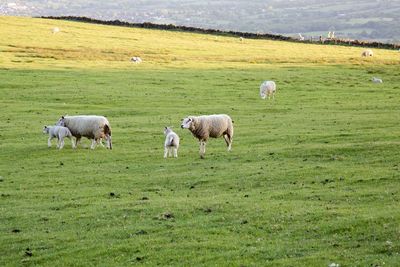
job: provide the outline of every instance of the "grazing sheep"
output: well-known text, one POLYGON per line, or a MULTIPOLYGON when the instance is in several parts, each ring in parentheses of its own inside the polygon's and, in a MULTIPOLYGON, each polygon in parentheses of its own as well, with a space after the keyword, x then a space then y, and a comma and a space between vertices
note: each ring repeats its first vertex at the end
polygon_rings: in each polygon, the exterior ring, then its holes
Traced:
POLYGON ((106 139, 106 148, 112 149, 111 134, 111 129, 109 121, 105 117, 101 116, 91 115, 82 115, 78 116, 62 116, 55 125, 67 127, 71 132, 74 137, 76 137, 74 148, 76 148, 82 136, 86 137, 92 140, 91 149, 94 149, 101 140, 102 139, 106 139))
POLYGON ((373 51, 370 49, 366 49, 368 50, 364 50, 361 55, 362 57, 366 57, 373 56, 373 51))
POLYGON ((260 97, 263 99, 268 98, 266 99, 270 99, 271 94, 273 99, 276 91, 276 85, 274 81, 264 81, 260 86, 260 97))
POLYGON ((48 147, 51 147, 51 141, 53 138, 57 138, 58 139, 57 146, 58 149, 62 149, 64 146, 64 138, 66 137, 70 139, 72 143, 73 148, 74 146, 74 144, 72 139, 71 138, 72 136, 71 132, 70 131, 67 127, 59 126, 44 126, 43 130, 43 134, 44 133, 49 135, 48 142, 48 147))
POLYGON ((374 77, 371 79, 373 83, 383 83, 382 79, 374 77))
POLYGON ((58 27, 54 27, 53 29, 52 27, 52 33, 55 34, 61 31, 60 30, 58 27))
POLYGON ((135 57, 137 56, 133 57, 132 56, 131 61, 137 64, 142 63, 142 59, 139 57, 135 57))
POLYGON ((178 135, 170 128, 165 126, 164 133, 166 137, 164 145, 164 158, 167 158, 168 154, 170 156, 172 156, 172 151, 175 158, 178 157, 177 152, 179 147, 180 139, 178 135))
POLYGON ((214 138, 218 138, 223 136, 226 143, 228 147, 228 151, 232 150, 231 149, 233 134, 233 124, 231 118, 227 115, 221 114, 219 115, 189 116, 182 120, 181 128, 185 128, 190 130, 194 137, 198 138, 200 145, 200 157, 204 158, 205 153, 205 149, 206 143, 210 137, 214 138))

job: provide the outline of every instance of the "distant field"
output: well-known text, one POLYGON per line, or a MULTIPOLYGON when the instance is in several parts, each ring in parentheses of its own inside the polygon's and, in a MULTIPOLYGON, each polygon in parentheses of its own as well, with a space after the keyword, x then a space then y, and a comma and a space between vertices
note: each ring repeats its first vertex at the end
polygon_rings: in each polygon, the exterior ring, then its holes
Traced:
POLYGON ((400 188, 399 118, 400 54, 396 51, 375 49, 373 58, 360 58, 361 48, 301 44, 260 40, 253 40, 174 32, 125 28, 26 18, 0 17, 0 138, 0 266, 126 266, 131 265, 160 266, 327 266, 334 262, 344 266, 400 266, 400 213, 398 209, 400 188), (44 124, 53 124, 63 114, 99 114, 109 117, 113 132, 113 151, 101 147, 90 151, 88 139, 75 151, 67 141, 64 150, 47 149, 47 137, 40 132, 44 124), (209 141, 205 160, 198 157, 198 143, 188 131, 179 128, 180 120, 186 115, 226 113, 233 117, 235 127, 233 149, 229 154, 222 139, 209 141), (178 159, 163 159, 163 126, 172 126, 182 138, 178 159), (262 101, 258 95, 259 84, 266 79, 276 80, 278 90, 275 101, 262 101), (133 65, 128 59, 139 55, 145 62, 133 65), (371 84, 372 76, 383 78, 384 84, 371 84), (56 26, 62 30, 52 35, 51 29, 56 26))

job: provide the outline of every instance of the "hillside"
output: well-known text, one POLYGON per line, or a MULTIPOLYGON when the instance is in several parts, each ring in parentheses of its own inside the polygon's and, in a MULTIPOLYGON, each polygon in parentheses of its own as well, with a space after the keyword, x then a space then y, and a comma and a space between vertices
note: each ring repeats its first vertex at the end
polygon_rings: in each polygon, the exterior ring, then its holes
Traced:
POLYGON ((143 266, 334 266, 397 266, 400 261, 399 215, 397 211, 400 192, 399 118, 400 56, 398 51, 374 49, 375 57, 361 58, 361 48, 246 39, 198 34, 97 25, 82 23, 2 16, 0 20, 0 138, 0 266, 143 266), (75 151, 67 140, 63 150, 47 147, 47 136, 42 133, 43 125, 52 125, 64 114, 98 114, 108 117, 112 128, 113 147, 111 151, 100 146, 90 151, 87 138, 75 151), (199 143, 187 130, 179 128, 182 118, 191 115, 228 113, 234 120, 233 150, 228 153, 222 138, 208 141, 205 159, 199 159, 199 143), (164 126, 172 126, 182 139, 177 158, 163 159, 164 126), (276 100, 260 100, 259 84, 266 79, 277 81, 276 100), (134 65, 129 59, 139 55, 144 63, 134 65), (384 79, 382 84, 371 83, 372 76, 384 79), (60 33, 52 34, 52 27, 59 27, 60 33))
POLYGON ((275 0, 254 0, 249 2, 244 0, 230 1, 208 1, 178 0, 164 1, 160 0, 142 1, 136 1, 120 0, 109 2, 90 0, 75 0, 73 4, 64 0, 7 0, 0 2, 0 14, 11 15, 38 16, 64 16, 69 15, 90 17, 105 20, 113 20, 117 19, 130 22, 148 22, 181 25, 235 31, 285 34, 291 36, 300 33, 309 38, 311 36, 317 37, 321 35, 326 37, 328 31, 335 31, 337 37, 364 40, 371 40, 396 43, 400 42, 399 16, 400 6, 399 1, 377 0, 367 0, 361 1, 353 0, 326 1, 306 0, 287 1, 275 0))

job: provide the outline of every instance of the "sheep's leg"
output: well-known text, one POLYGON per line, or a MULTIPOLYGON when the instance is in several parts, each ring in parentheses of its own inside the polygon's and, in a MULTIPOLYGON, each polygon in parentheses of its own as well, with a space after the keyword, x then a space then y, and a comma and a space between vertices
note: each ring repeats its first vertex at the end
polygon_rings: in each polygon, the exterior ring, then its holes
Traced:
POLYGON ((59 149, 61 150, 64 146, 64 139, 62 138, 60 138, 59 143, 59 149))
POLYGON ((73 146, 74 149, 77 148, 78 144, 79 143, 81 138, 80 137, 76 137, 75 140, 75 144, 73 146))
POLYGON ((48 147, 50 148, 51 147, 51 143, 52 137, 49 137, 48 140, 48 147))
POLYGON ((168 149, 166 146, 164 149, 164 158, 167 158, 168 154, 168 149))
POLYGON ((102 141, 102 138, 100 138, 99 140, 98 138, 97 145, 102 145, 100 146, 104 147, 104 145, 102 141))
POLYGON ((91 149, 95 149, 98 141, 97 139, 92 139, 91 148, 91 149))
POLYGON ((56 148, 59 148, 60 146, 60 139, 61 138, 57 137, 57 143, 56 148))
POLYGON ((204 158, 205 154, 205 150, 206 142, 204 141, 200 141, 200 157, 203 158, 204 158))
POLYGON ((174 146, 173 151, 174 157, 177 158, 178 157, 177 152, 178 149, 175 147, 174 146))
POLYGON ((169 147, 168 150, 168 156, 171 157, 172 155, 172 147, 169 147))
POLYGON ((76 148, 74 146, 74 141, 72 137, 70 137, 71 142, 72 146, 72 148, 76 148))
POLYGON ((232 150, 231 149, 232 140, 230 135, 228 134, 224 134, 223 136, 226 143, 228 147, 228 151, 232 150))

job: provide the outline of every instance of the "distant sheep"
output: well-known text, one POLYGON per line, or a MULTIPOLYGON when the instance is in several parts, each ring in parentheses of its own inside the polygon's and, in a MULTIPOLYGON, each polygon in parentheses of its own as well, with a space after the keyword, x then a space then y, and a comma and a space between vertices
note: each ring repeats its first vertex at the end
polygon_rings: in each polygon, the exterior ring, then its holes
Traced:
POLYGON ((227 115, 221 114, 219 115, 189 116, 182 120, 181 128, 189 129, 193 135, 195 137, 199 140, 200 144, 200 157, 204 158, 205 153, 205 149, 206 143, 210 137, 215 138, 223 137, 228 147, 228 151, 232 150, 231 149, 233 134, 233 124, 231 118, 227 115))
POLYGON ((260 86, 260 97, 263 99, 270 99, 271 95, 272 96, 273 100, 275 95, 276 89, 276 85, 274 81, 264 81, 260 86))
POLYGON ((60 30, 58 27, 54 27, 53 29, 52 27, 52 33, 55 34, 61 31, 60 30))
POLYGON ((71 139, 72 136, 71 132, 70 131, 67 127, 59 126, 44 126, 43 130, 43 134, 44 133, 49 135, 48 142, 48 147, 51 147, 51 141, 53 138, 57 138, 58 139, 57 146, 58 149, 62 149, 64 146, 64 138, 68 138, 72 140, 71 141, 74 148, 74 144, 72 139, 71 139))
POLYGON ((363 57, 370 57, 371 56, 372 58, 373 54, 373 51, 370 49, 366 49, 368 50, 364 50, 361 55, 363 57))
POLYGON ((373 83, 383 83, 382 79, 374 77, 371 79, 373 83))
POLYGON ((131 61, 137 64, 142 63, 142 59, 139 57, 135 57, 137 56, 133 57, 132 56, 131 61))
POLYGON ((67 127, 71 132, 74 137, 76 137, 74 148, 76 148, 82 136, 86 137, 92 140, 91 149, 94 149, 101 140, 102 139, 106 139, 106 148, 112 149, 111 134, 111 129, 109 121, 105 117, 101 116, 91 115, 82 115, 78 116, 62 116, 55 125, 67 127))
POLYGON ((245 38, 241 37, 239 38, 240 42, 243 42, 245 40, 243 39, 245 38))
POLYGON ((177 153, 179 148, 180 140, 179 136, 170 128, 169 127, 165 127, 164 131, 165 137, 166 135, 164 146, 164 158, 167 158, 168 154, 170 156, 172 156, 172 151, 175 158, 179 156, 178 155, 177 153))

